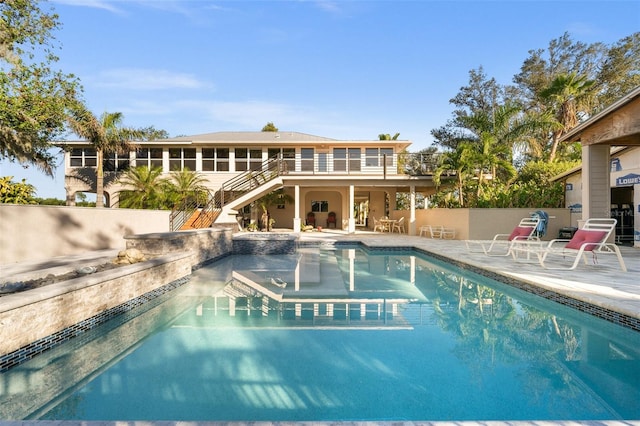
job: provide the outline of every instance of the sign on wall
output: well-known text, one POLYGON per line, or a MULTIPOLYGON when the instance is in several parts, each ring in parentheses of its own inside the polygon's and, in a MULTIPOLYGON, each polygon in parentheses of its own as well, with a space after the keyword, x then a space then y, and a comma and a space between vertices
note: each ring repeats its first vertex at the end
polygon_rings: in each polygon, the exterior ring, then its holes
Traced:
POLYGON ((617 158, 612 158, 610 161, 610 171, 613 172, 621 171, 622 169, 620 159, 616 157, 617 158))
POLYGON ((616 186, 628 186, 633 185, 640 184, 640 175, 636 174, 627 174, 627 175, 620 177, 619 176, 616 180, 616 186))

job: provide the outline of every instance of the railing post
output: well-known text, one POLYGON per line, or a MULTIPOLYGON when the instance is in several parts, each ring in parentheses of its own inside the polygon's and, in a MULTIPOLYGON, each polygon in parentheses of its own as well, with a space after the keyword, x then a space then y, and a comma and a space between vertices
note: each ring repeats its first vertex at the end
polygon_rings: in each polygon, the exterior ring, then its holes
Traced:
POLYGON ((387 169, 387 153, 383 154, 383 179, 386 179, 387 169))

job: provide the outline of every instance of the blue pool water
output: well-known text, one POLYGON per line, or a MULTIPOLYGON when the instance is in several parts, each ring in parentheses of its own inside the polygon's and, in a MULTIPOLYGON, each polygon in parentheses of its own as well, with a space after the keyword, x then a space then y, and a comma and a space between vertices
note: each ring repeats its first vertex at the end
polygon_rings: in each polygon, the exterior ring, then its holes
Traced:
POLYGON ((289 421, 414 420, 559 420, 640 419, 640 334, 413 252, 364 250, 338 246, 334 248, 304 248, 294 256, 232 256, 195 272, 190 282, 156 303, 149 304, 0 375, 0 419, 289 421))

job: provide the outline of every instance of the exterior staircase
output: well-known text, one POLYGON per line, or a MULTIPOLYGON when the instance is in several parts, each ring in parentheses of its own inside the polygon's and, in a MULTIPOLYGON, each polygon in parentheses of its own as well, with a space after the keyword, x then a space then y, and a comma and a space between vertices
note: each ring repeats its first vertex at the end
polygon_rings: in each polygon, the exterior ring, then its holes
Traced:
POLYGON ((261 163, 260 169, 246 171, 223 183, 220 189, 213 194, 207 190, 207 202, 202 203, 203 197, 188 196, 184 197, 182 202, 175 206, 170 216, 170 227, 172 231, 210 227, 215 223, 235 223, 238 209, 281 187, 282 183, 281 175, 287 173, 287 166, 285 161, 277 155, 261 163))

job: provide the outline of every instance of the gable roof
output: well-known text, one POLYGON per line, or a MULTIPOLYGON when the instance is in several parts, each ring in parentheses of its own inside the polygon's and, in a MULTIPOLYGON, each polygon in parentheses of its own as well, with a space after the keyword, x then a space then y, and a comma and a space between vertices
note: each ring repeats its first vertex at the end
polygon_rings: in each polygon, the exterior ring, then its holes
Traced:
POLYGON ((187 141, 196 142, 264 142, 276 140, 286 142, 320 142, 337 141, 335 139, 295 132, 288 131, 284 132, 240 131, 234 131, 230 132, 215 132, 174 138, 162 139, 161 141, 166 142, 177 141, 182 142, 187 141))
POLYGON ((591 117, 587 120, 575 127, 567 133, 560 137, 559 142, 572 141, 580 139, 583 131, 601 120, 606 119, 609 115, 625 106, 640 97, 640 86, 637 87, 629 93, 603 110, 591 117))

